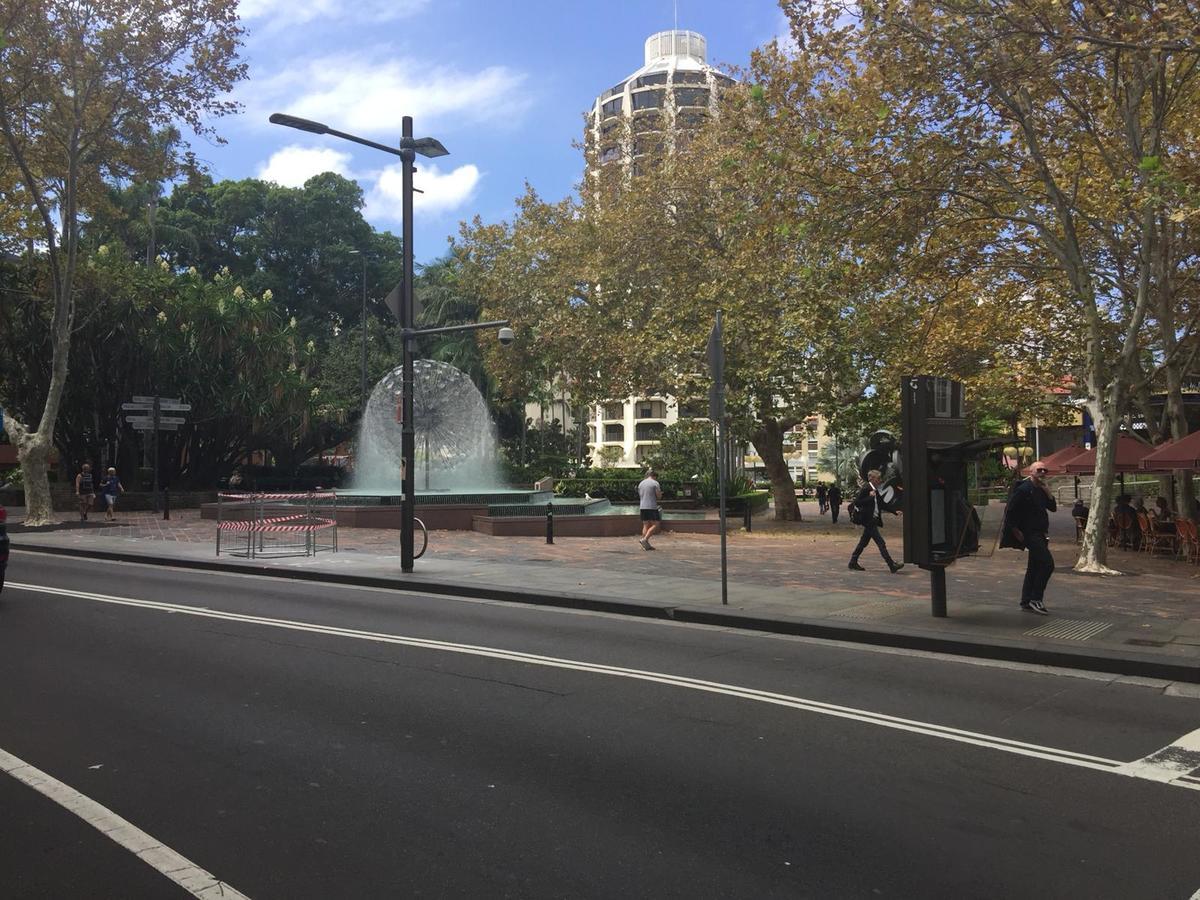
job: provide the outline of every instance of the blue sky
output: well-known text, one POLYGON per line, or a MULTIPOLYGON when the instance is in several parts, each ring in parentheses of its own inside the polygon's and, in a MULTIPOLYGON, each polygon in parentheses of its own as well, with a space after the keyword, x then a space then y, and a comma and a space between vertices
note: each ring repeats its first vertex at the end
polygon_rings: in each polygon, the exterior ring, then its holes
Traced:
MULTIPOLYGON (((296 187, 313 174, 330 169, 357 180, 367 196, 366 218, 377 228, 399 232, 400 197, 398 159, 343 141, 268 124, 270 112, 288 112, 391 145, 399 139, 401 115, 413 115, 416 136, 437 136, 452 154, 434 163, 418 160, 416 212, 415 254, 424 263, 444 253, 461 220, 480 215, 486 222, 508 218, 526 179, 548 200, 566 196, 580 178, 581 155, 571 144, 582 136, 582 117, 597 94, 643 65, 643 43, 652 33, 674 27, 673 0, 509 0, 241 0, 240 13, 248 32, 243 53, 250 73, 234 93, 244 112, 215 122, 226 146, 195 140, 192 145, 217 180, 261 177, 296 187)), ((678 28, 696 30, 707 37, 710 64, 745 66, 751 51, 787 30, 776 0, 678 0, 678 28)))

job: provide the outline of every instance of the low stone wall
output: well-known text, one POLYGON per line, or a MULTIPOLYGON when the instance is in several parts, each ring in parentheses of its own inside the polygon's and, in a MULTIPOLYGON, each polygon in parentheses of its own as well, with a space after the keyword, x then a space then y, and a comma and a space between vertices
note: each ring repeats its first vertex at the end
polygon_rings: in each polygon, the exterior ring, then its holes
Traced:
MULTIPOLYGON (((179 492, 171 491, 168 496, 171 509, 194 509, 216 500, 216 491, 195 491, 179 492)), ((78 500, 71 485, 51 484, 51 505, 56 512, 78 511, 78 500)), ((124 511, 153 510, 154 505, 152 492, 134 491, 127 491, 118 497, 117 508, 124 511)), ((0 492, 0 504, 9 507, 25 507, 24 490, 0 492)), ((98 493, 92 509, 103 509, 103 501, 98 493)))

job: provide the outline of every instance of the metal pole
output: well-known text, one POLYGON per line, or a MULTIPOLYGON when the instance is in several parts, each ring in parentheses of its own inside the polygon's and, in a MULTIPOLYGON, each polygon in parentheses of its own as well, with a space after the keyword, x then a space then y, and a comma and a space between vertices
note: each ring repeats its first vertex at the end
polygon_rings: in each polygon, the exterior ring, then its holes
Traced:
POLYGON ((554 544, 554 531, 553 510, 552 503, 548 502, 546 506, 546 544, 554 544))
POLYGON ((153 402, 153 476, 152 493, 154 500, 154 510, 157 514, 160 510, 159 485, 159 440, 160 418, 160 397, 156 395, 153 402))
POLYGON ((931 578, 931 612, 934 617, 947 617, 947 609, 946 566, 933 566, 929 569, 931 578))
POLYGON ((366 403, 368 356, 367 327, 367 299, 366 266, 367 260, 365 251, 362 255, 362 306, 361 321, 362 337, 361 360, 360 405, 360 415, 365 415, 366 403))
POLYGON ((403 270, 401 294, 402 362, 401 406, 402 410, 402 482, 401 565, 403 573, 412 573, 414 565, 415 469, 415 436, 413 418, 413 382, 414 376, 412 339, 413 319, 413 180, 415 152, 412 148, 413 126, 412 116, 403 116, 402 123, 401 158, 402 162, 402 236, 403 270))
MULTIPOLYGON (((724 374, 722 365, 722 371, 714 373, 719 401, 718 405, 722 413, 718 421, 718 467, 721 564, 721 593, 723 605, 728 605, 726 497, 726 480, 727 454, 724 408, 724 374)), ((723 342, 723 311, 718 310, 716 314, 716 331, 723 342)))

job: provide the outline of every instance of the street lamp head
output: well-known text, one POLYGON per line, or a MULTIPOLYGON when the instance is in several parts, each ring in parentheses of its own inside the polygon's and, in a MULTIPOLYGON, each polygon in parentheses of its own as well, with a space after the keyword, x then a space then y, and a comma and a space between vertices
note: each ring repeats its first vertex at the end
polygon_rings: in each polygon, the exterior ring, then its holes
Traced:
POLYGON ((513 328, 505 326, 507 327, 501 327, 498 331, 498 340, 502 346, 510 346, 515 340, 515 334, 513 328))
POLYGON ((281 113, 274 113, 269 118, 270 123, 289 127, 315 134, 325 134, 330 130, 325 124, 281 113))
POLYGON ((417 153, 428 158, 435 158, 449 155, 449 151, 437 139, 430 137, 416 139, 406 148, 402 145, 402 149, 413 149, 417 153))

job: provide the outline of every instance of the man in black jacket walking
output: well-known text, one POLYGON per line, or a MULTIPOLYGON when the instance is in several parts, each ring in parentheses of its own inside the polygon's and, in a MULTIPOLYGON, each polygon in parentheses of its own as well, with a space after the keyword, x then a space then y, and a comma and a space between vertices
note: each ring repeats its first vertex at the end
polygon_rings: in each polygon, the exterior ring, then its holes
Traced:
MULTIPOLYGON (((848 568, 857 571, 865 571, 858 561, 861 554, 872 539, 878 547, 882 557, 893 574, 903 567, 903 563, 896 563, 890 556, 884 540, 879 530, 882 520, 881 515, 886 505, 879 491, 881 480, 881 473, 877 470, 870 470, 867 474, 867 480, 858 493, 853 503, 858 512, 858 517, 863 528, 863 532, 850 560, 848 568)), ((895 510, 888 509, 888 511, 898 514, 895 510)))
POLYGON ((1048 615, 1044 602, 1044 592, 1055 567, 1054 560, 1048 546, 1048 512, 1057 510, 1056 501, 1046 483, 1047 468, 1038 461, 1032 465, 1032 474, 1014 489, 1007 506, 1000 546, 1028 550, 1027 568, 1023 583, 1020 606, 1023 610, 1042 615, 1048 615))

